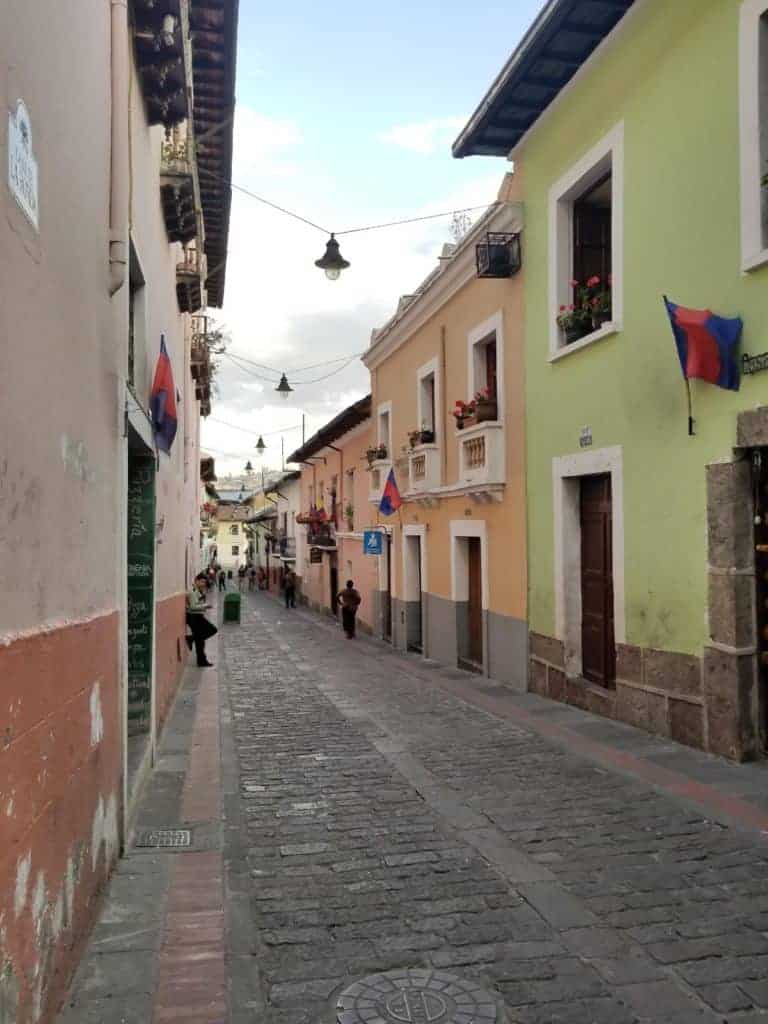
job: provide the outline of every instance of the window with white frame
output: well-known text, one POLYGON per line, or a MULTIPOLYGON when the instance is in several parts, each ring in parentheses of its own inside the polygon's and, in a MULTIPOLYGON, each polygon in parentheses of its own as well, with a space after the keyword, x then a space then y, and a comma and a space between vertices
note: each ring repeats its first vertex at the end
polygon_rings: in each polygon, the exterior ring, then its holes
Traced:
POLYGON ((740 38, 740 117, 742 180, 741 202, 742 206, 742 261, 744 270, 749 271, 768 263, 768 0, 743 0, 741 9, 740 38))
POLYGON ((231 535, 235 535, 235 536, 239 535, 239 528, 237 524, 235 524, 230 526, 230 530, 229 531, 231 535))
POLYGON ((439 390, 438 369, 438 359, 434 358, 417 370, 417 422, 413 427, 420 432, 420 443, 434 443, 437 439, 437 434, 440 428, 438 420, 438 394, 439 390))
POLYGON ((503 321, 501 311, 497 313, 471 331, 468 336, 468 400, 480 398, 486 405, 485 413, 481 418, 499 420, 503 420, 503 321))
POLYGON ((619 328, 623 302, 623 125, 619 125, 576 164, 551 188, 549 201, 550 355, 554 356, 602 337, 619 328))
POLYGON ((237 545, 233 545, 231 551, 233 556, 235 556, 239 555, 239 546, 237 545))
POLYGON ((377 439, 378 445, 386 448, 387 455, 384 457, 390 457, 391 453, 391 402, 379 406, 377 418, 377 439))

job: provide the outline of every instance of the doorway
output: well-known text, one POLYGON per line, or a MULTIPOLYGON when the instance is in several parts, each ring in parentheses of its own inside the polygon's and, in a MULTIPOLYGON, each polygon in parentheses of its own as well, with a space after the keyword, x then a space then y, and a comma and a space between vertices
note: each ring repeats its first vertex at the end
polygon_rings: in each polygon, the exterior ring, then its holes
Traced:
POLYGON ((615 684, 615 648, 612 539, 613 526, 611 475, 607 473, 580 478, 581 584, 582 621, 581 626, 582 654, 582 673, 585 678, 602 686, 611 687, 615 684))
POLYGON ((484 663, 483 612, 482 542, 480 536, 463 536, 456 539, 456 559, 461 562, 463 582, 462 587, 464 600, 457 594, 457 650, 459 666, 469 671, 482 672, 484 663))
POLYGON ((408 533, 403 536, 404 572, 405 636, 406 650, 423 654, 424 611, 423 606, 422 547, 423 539, 420 534, 408 533))
POLYGON ((127 758, 128 794, 132 792, 133 782, 142 763, 151 738, 153 715, 155 531, 155 457, 145 446, 140 437, 129 426, 127 498, 126 520, 127 524, 127 613, 126 617, 128 682, 126 711, 127 721, 127 758))
POLYGON ((391 599, 392 579, 392 538, 391 534, 387 533, 385 542, 386 560, 386 587, 382 595, 383 638, 391 643, 392 637, 392 603, 391 599))
POLYGON ((752 452, 752 477, 754 506, 755 588, 755 601, 757 625, 759 736, 764 751, 768 746, 768 448, 754 448, 752 452))
POLYGON ((339 591, 338 568, 336 555, 331 555, 329 559, 330 606, 333 616, 338 616, 338 597, 339 591))

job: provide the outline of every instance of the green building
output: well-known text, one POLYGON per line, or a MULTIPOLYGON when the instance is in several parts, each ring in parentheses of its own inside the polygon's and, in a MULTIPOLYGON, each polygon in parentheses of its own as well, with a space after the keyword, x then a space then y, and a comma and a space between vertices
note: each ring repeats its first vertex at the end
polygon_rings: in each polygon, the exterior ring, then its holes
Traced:
POLYGON ((764 754, 768 716, 768 357, 746 364, 738 392, 691 379, 694 434, 689 435, 686 387, 662 296, 684 306, 744 319, 738 362, 768 351, 768 204, 763 179, 768 169, 768 0, 549 0, 454 145, 454 156, 501 155, 514 161, 523 181, 526 212, 524 238, 530 689, 730 758, 745 759, 764 754), (589 320, 578 313, 587 281, 597 279, 588 290, 596 316, 589 320), (564 312, 568 334, 557 323, 564 312))

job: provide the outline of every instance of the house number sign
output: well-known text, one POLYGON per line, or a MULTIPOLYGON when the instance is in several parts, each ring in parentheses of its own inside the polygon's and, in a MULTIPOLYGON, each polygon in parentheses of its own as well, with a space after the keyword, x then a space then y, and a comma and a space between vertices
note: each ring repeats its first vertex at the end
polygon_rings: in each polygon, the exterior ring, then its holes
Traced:
POLYGON ((749 375, 768 370, 768 352, 749 357, 745 352, 742 356, 742 374, 749 375))
POLYGON ((24 102, 19 98, 15 111, 8 114, 8 182, 11 193, 27 218, 37 231, 39 227, 38 192, 38 167, 33 151, 31 125, 29 115, 24 102))
POLYGON ((581 428, 579 444, 582 449, 592 446, 592 434, 591 427, 585 426, 581 428))

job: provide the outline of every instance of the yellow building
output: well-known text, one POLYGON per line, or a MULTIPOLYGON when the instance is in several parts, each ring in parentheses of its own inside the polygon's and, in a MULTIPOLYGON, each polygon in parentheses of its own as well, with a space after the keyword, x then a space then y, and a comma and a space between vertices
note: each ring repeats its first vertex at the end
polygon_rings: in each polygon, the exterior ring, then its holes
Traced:
POLYGON ((389 533, 378 566, 378 586, 374 594, 381 634, 403 648, 525 688, 527 672, 527 609, 522 318, 522 274, 518 273, 522 208, 515 200, 520 194, 520 174, 506 175, 498 200, 455 247, 446 247, 436 269, 413 294, 402 298, 392 319, 374 334, 363 361, 371 371, 373 438, 370 455, 370 502, 377 505, 391 468, 404 501, 399 513, 380 520, 389 533), (458 402, 466 403, 464 418, 456 416, 458 402))

